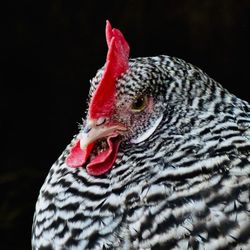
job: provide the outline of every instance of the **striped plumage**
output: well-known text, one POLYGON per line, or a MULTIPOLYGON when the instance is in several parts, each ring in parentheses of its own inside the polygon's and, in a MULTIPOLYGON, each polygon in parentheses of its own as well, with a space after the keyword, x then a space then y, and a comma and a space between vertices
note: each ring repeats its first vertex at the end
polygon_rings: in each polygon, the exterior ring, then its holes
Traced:
MULTIPOLYGON (((103 175, 93 176, 87 173, 85 168, 70 168, 64 161, 75 138, 52 167, 40 192, 34 217, 32 240, 32 249, 207 249, 250 249, 250 105, 231 94, 199 69, 179 59, 166 56, 158 57, 130 59, 128 71, 119 78, 117 84, 117 104, 120 108, 127 100, 143 93, 151 96, 155 102, 155 116, 146 124, 138 123, 129 136, 123 138, 116 160, 112 169, 103 175), (158 126, 149 138, 137 143, 130 143, 136 136, 152 126, 159 116, 163 116, 158 126)), ((102 69, 92 81, 90 93, 91 97, 102 75, 102 69)))
MULTIPOLYGON (((33 230, 33 248, 38 249, 44 246, 50 246, 56 249, 64 248, 75 249, 158 249, 161 245, 164 249, 229 249, 237 246, 237 249, 250 249, 250 135, 250 105, 232 95, 200 70, 181 60, 164 56, 149 58, 139 58, 130 61, 131 66, 129 72, 118 81, 122 85, 126 80, 126 85, 121 92, 133 92, 135 84, 149 84, 153 90, 161 84, 165 107, 163 120, 152 136, 140 144, 130 144, 125 142, 121 146, 118 158, 113 169, 105 175, 93 178, 82 168, 78 169, 70 168, 64 163, 68 150, 64 151, 62 155, 53 166, 41 190, 36 209, 33 230)), ((93 81, 93 89, 98 81, 100 72, 93 81)))

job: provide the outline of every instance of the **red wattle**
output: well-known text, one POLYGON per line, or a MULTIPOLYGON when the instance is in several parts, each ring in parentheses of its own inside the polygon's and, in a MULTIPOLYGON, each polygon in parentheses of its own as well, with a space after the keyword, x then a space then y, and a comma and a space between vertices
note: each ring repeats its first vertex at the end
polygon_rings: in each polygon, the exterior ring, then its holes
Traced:
POLYGON ((112 139, 112 137, 109 137, 107 140, 109 148, 106 151, 102 152, 97 156, 87 165, 86 169, 88 173, 94 176, 97 176, 105 173, 111 169, 116 159, 118 150, 119 149, 120 141, 118 140, 112 139))
MULTIPOLYGON (((115 134, 107 138, 108 148, 108 149, 100 153, 91 160, 89 164, 87 164, 86 169, 86 170, 90 175, 97 176, 105 173, 111 169, 116 159, 120 143, 120 140, 117 139, 117 134, 115 134)), ((79 139, 71 149, 69 154, 66 159, 66 164, 71 167, 77 168, 80 167, 85 164, 87 160, 90 155, 94 145, 95 145, 95 142, 90 144, 83 150, 80 147, 80 141, 79 139)))
POLYGON ((80 167, 85 163, 95 143, 92 143, 87 146, 83 151, 80 146, 80 141, 79 139, 71 149, 69 154, 66 159, 66 164, 70 166, 75 168, 80 167))

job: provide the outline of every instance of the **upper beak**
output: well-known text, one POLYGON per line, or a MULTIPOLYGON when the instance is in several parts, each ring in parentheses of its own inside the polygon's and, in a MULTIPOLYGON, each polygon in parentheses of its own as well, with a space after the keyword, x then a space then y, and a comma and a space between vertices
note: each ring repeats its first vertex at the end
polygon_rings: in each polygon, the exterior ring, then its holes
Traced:
POLYGON ((100 118, 96 120, 88 120, 86 125, 81 135, 80 140, 80 146, 82 150, 84 149, 90 144, 99 139, 107 137, 111 135, 117 134, 121 134, 123 132, 127 130, 125 126, 119 123, 113 124, 106 124, 105 120, 104 118, 100 118))

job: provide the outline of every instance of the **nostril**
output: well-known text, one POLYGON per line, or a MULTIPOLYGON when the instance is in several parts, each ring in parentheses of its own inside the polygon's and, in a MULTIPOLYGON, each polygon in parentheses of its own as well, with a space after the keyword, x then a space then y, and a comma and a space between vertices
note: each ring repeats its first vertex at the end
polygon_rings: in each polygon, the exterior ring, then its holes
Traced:
POLYGON ((87 123, 83 129, 83 132, 86 134, 90 132, 92 128, 100 126, 108 121, 107 120, 107 119, 102 117, 95 120, 92 120, 88 122, 87 123))
POLYGON ((96 120, 96 126, 99 126, 105 123, 106 122, 106 118, 100 118, 96 120))
POLYGON ((91 129, 91 127, 89 126, 85 126, 84 130, 83 131, 84 133, 88 133, 91 129))

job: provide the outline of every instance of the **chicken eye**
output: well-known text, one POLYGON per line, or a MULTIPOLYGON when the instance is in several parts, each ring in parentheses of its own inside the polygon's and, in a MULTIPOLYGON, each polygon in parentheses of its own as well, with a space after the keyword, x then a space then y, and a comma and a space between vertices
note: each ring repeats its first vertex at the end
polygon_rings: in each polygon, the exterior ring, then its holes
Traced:
POLYGON ((145 96, 140 96, 140 97, 134 100, 132 104, 131 109, 134 112, 139 112, 143 110, 146 106, 147 102, 147 97, 145 96))

